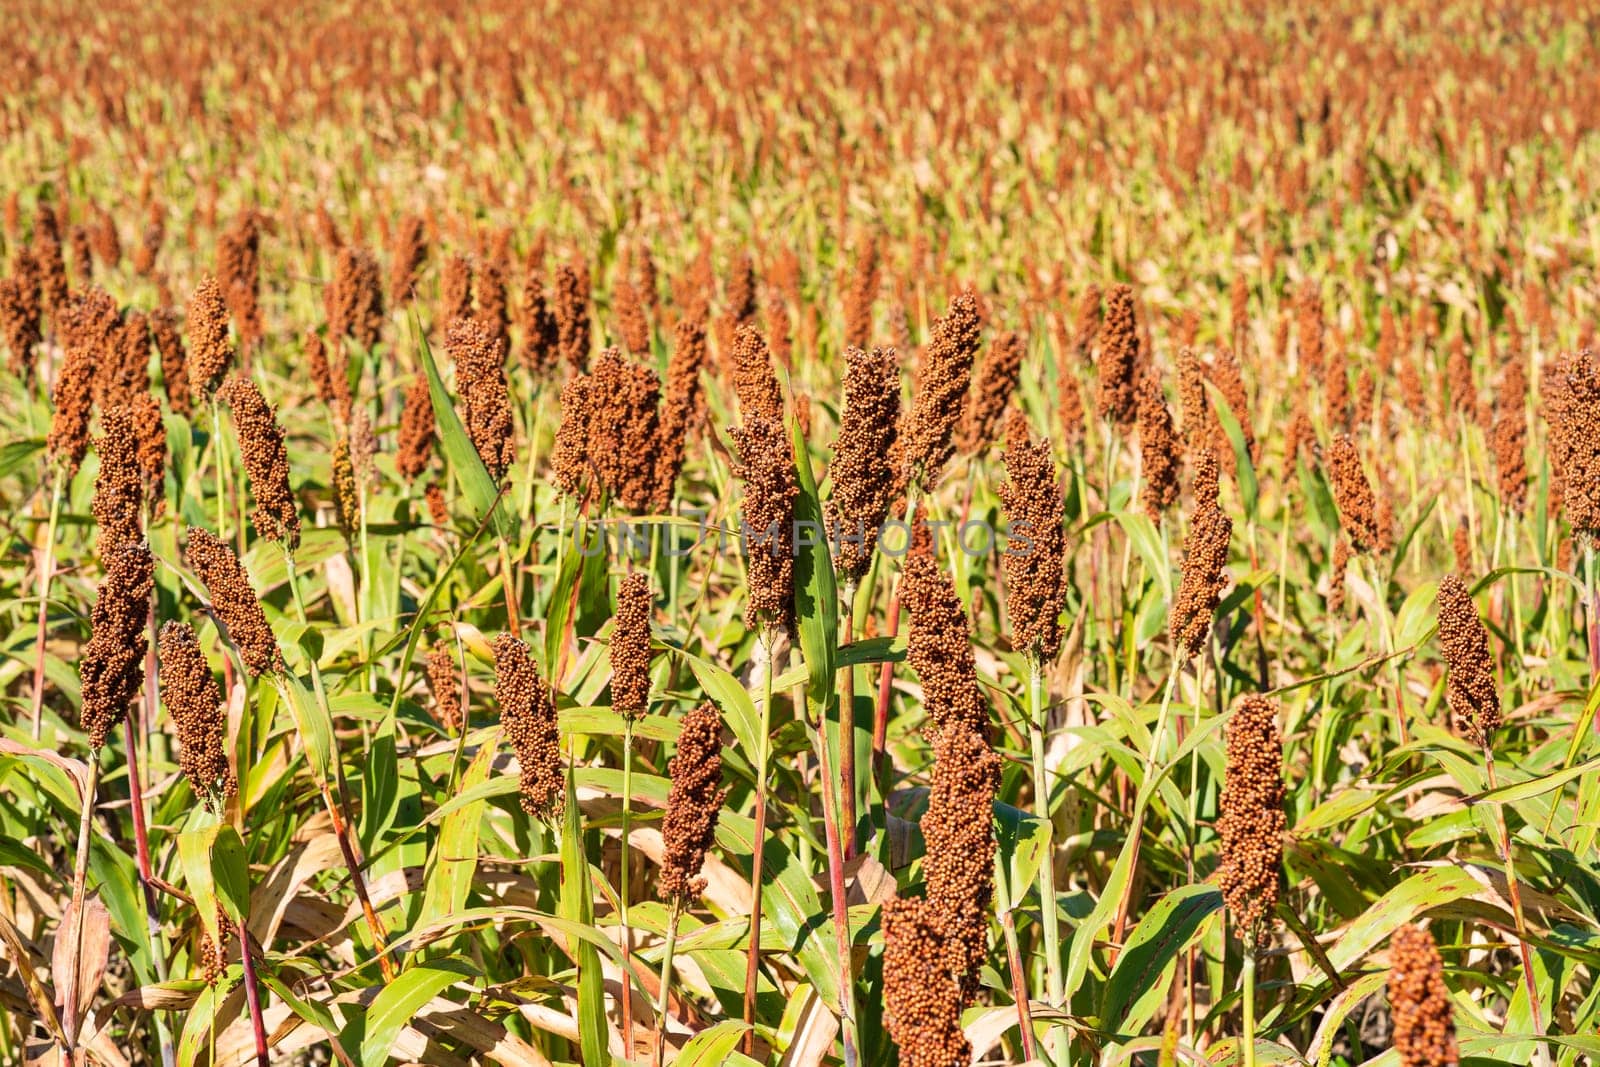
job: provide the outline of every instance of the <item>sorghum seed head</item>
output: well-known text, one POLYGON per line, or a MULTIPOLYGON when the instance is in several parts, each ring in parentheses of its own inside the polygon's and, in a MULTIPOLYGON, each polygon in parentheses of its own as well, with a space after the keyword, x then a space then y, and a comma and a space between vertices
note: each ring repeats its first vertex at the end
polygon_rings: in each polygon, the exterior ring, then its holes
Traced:
POLYGON ((227 758, 227 721, 221 693, 192 628, 186 623, 174 620, 163 624, 158 641, 160 693, 178 736, 181 766, 195 793, 215 812, 237 791, 237 780, 227 758))
POLYGON ((149 318, 151 336, 159 357, 164 388, 170 408, 176 413, 187 416, 191 409, 190 385, 186 355, 176 313, 166 308, 152 312, 149 318))
POLYGON ((432 695, 436 719, 447 730, 458 731, 463 727, 461 694, 455 655, 448 642, 442 641, 431 645, 426 657, 426 672, 430 691, 432 695))
POLYGON ((650 693, 650 620, 652 597, 648 578, 643 572, 634 572, 623 578, 619 586, 610 647, 612 709, 627 718, 638 718, 647 712, 650 693))
MULTIPOLYGON (((929 719, 926 731, 934 743, 946 731, 956 727, 987 737, 989 718, 988 702, 978 682, 968 620, 949 576, 943 572, 931 550, 920 551, 914 546, 904 559, 902 597, 910 615, 907 660, 922 682, 923 704, 929 719)), ((929 528, 925 523, 917 523, 917 534, 924 534, 929 528)))
POLYGON ((798 488, 789 436, 781 423, 758 415, 750 417, 732 433, 740 457, 735 472, 745 485, 741 521, 747 533, 747 568, 748 592, 746 619, 749 624, 786 625, 793 613, 793 517, 798 488))
POLYGON ((685 903, 702 893, 707 882, 700 874, 707 851, 713 842, 717 820, 728 791, 719 787, 721 768, 721 719, 716 706, 707 702, 683 716, 676 754, 669 763, 670 788, 662 829, 664 849, 657 894, 665 900, 685 903))
POLYGON ((1147 368, 1140 376, 1137 392, 1137 414, 1142 470, 1141 496, 1145 512, 1151 519, 1159 521, 1161 514, 1176 501, 1179 495, 1179 474, 1182 462, 1182 447, 1161 386, 1153 370, 1147 368))
POLYGON ((283 660, 259 599, 239 559, 227 545, 204 528, 190 527, 187 535, 186 562, 206 587, 213 616, 223 625, 252 678, 267 671, 283 669, 283 660))
POLYGON ((124 545, 142 541, 141 516, 144 496, 143 481, 138 459, 138 444, 130 409, 118 406, 105 411, 101 419, 102 433, 97 443, 101 461, 91 506, 99 530, 98 553, 103 561, 109 561, 113 554, 124 545))
POLYGON ((1204 452, 1197 458, 1193 485, 1195 501, 1185 542, 1181 581, 1170 612, 1168 629, 1173 641, 1175 655, 1192 658, 1202 650, 1227 581, 1226 569, 1232 522, 1221 509, 1218 499, 1218 466, 1211 452, 1204 452))
POLYGON ((1334 496, 1344 530, 1357 551, 1369 552, 1379 548, 1381 539, 1376 513, 1377 502, 1354 443, 1348 434, 1341 433, 1334 436, 1327 454, 1327 465, 1334 496))
POLYGON ((741 417, 747 421, 754 416, 781 422, 783 417, 784 405, 780 386, 772 365, 770 351, 759 330, 752 325, 739 325, 736 330, 733 341, 734 379, 741 417))
POLYGON ((919 483, 924 490, 935 485, 954 450, 953 433, 963 411, 969 387, 973 361, 979 345, 981 326, 975 295, 967 291, 954 298, 946 315, 934 323, 930 340, 924 353, 905 439, 903 479, 908 483, 919 483))
POLYGON ((458 393, 463 401, 465 429, 494 481, 499 482, 514 462, 513 420, 504 368, 504 348, 489 329, 475 318, 457 318, 447 329, 446 349, 456 365, 458 393))
POLYGON ((563 264, 556 270, 555 313, 561 357, 572 369, 581 372, 587 370, 590 347, 589 289, 586 270, 582 269, 580 264, 563 264))
POLYGON ((1065 605, 1064 559, 1065 553, 1063 489, 1047 442, 1032 443, 1026 420, 1020 412, 1013 412, 1008 422, 1003 463, 1009 480, 997 489, 1012 536, 1026 535, 1029 550, 1004 553, 1001 563, 1005 580, 1007 611, 1011 622, 1013 648, 1027 651, 1041 661, 1054 660, 1061 643, 1060 617, 1065 605))
POLYGON ((947 941, 937 909, 929 902, 918 898, 891 898, 883 904, 882 917, 884 933, 883 986, 885 1021, 905 1067, 964 1067, 971 1062, 972 1050, 961 1024, 963 994, 947 965, 947 941))
POLYGON ((436 425, 428 378, 419 370, 407 390, 398 431, 397 470, 409 482, 413 482, 427 469, 435 441, 436 425))
POLYGON ((1391 939, 1390 959, 1391 965, 1387 986, 1393 1029, 1393 1046, 1403 1067, 1456 1067, 1459 1061, 1459 1050, 1455 1032, 1450 994, 1444 980, 1443 965, 1432 935, 1416 925, 1405 925, 1396 930, 1391 939))
POLYGON ((674 328, 674 346, 668 364, 666 385, 657 426, 656 458, 652 507, 660 513, 670 508, 690 436, 699 430, 704 420, 704 403, 700 378, 707 354, 704 325, 692 319, 681 319, 674 328))
POLYGON ((1253 694, 1240 699, 1227 725, 1227 763, 1217 826, 1222 844, 1218 880, 1230 912, 1248 944, 1271 917, 1278 903, 1282 863, 1282 839, 1286 824, 1282 770, 1282 743, 1277 723, 1278 704, 1269 698, 1253 694))
POLYGON ((889 459, 896 449, 901 408, 900 372, 893 348, 877 348, 869 352, 853 347, 846 350, 845 398, 831 471, 832 490, 828 505, 828 518, 836 548, 836 566, 848 581, 859 582, 869 569, 878 534, 896 497, 896 473, 889 459))
POLYGON ((1099 336, 1099 390, 1096 415, 1120 426, 1128 426, 1135 421, 1137 414, 1136 379, 1141 360, 1141 343, 1131 286, 1120 284, 1113 287, 1107 297, 1105 317, 1099 336))
POLYGON ((939 916, 951 969, 958 978, 964 1004, 970 1002, 978 988, 979 971, 986 956, 994 868, 993 805, 999 784, 1002 759, 988 746, 987 729, 977 730, 959 722, 943 729, 936 744, 928 809, 920 823, 927 848, 923 866, 927 888, 927 900, 939 916))
POLYGON ((529 814, 546 819, 554 819, 564 806, 564 787, 556 712, 553 697, 524 643, 507 633, 500 633, 493 641, 496 675, 495 690, 503 729, 518 758, 520 774, 519 786, 522 806, 529 814))
POLYGON ((995 337, 978 372, 972 395, 957 433, 957 447, 965 455, 977 455, 987 450, 999 435, 1008 405, 1016 391, 1026 347, 1024 339, 1016 332, 1005 332, 995 337))
POLYGON ((260 536, 268 540, 281 541, 291 553, 299 544, 300 523, 289 479, 289 465, 283 430, 277 423, 276 411, 265 399, 253 381, 241 375, 232 375, 217 394, 230 407, 237 432, 239 448, 255 502, 251 516, 252 524, 260 536))
POLYGON ((202 280, 189 300, 186 318, 186 332, 189 349, 187 375, 191 387, 197 389, 202 399, 209 400, 225 379, 234 356, 228 332, 228 311, 218 280, 209 277, 202 280))
POLYGON ((1479 616, 1470 594, 1459 576, 1452 573, 1442 578, 1437 595, 1438 635, 1448 668, 1447 698, 1458 728, 1473 743, 1486 750, 1490 748, 1494 731, 1501 722, 1501 708, 1487 632, 1479 616))
POLYGON ((106 575, 98 590, 91 616, 92 628, 90 641, 83 648, 79 668, 81 687, 81 725, 88 735, 90 747, 98 753, 111 732, 122 722, 141 683, 148 644, 146 625, 153 582, 154 561, 144 541, 130 541, 117 546, 106 560, 106 575))

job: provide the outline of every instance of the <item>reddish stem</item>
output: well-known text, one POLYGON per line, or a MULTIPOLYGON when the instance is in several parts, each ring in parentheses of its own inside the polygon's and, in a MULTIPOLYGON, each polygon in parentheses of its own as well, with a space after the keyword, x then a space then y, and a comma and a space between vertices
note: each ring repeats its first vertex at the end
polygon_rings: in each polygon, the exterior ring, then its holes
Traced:
MULTIPOLYGON (((843 860, 853 859, 857 851, 856 832, 856 778, 854 740, 854 667, 845 667, 843 674, 839 719, 840 753, 840 831, 842 836, 843 860)), ((843 627, 839 647, 841 652, 853 642, 853 586, 847 588, 844 598, 843 627)))
POLYGON ((258 981, 249 934, 246 924, 242 921, 237 925, 247 1003, 253 1031, 258 1067, 270 1067, 267 1038, 260 999, 258 981))
POLYGON ((1025 1060, 1032 1062, 1039 1059, 1032 1026, 1030 1000, 1023 963, 1021 956, 1013 911, 1008 910, 1001 916, 1008 959, 1008 965, 1011 975, 1025 1060))

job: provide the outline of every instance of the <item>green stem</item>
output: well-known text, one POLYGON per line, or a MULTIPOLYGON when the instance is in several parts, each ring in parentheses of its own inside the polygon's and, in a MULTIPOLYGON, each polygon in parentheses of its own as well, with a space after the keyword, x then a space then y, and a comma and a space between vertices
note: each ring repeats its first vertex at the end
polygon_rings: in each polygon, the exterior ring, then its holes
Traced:
POLYGON ((42 728, 42 708, 45 678, 46 647, 48 632, 48 603, 55 565, 55 546, 64 482, 63 472, 57 467, 53 477, 49 515, 39 575, 39 605, 31 711, 31 735, 34 740, 40 740, 42 728))
POLYGON ((664 1063, 664 1054, 667 1041, 667 1025, 670 984, 680 916, 684 909, 682 899, 675 897, 670 908, 660 974, 660 984, 656 1014, 658 1033, 654 1064, 658 1067, 664 1063))
MULTIPOLYGON (((1043 696, 1043 663, 1038 655, 1029 655, 1028 703, 1035 816, 1045 822, 1047 843, 1038 874, 1047 993, 1051 1007, 1060 1007, 1064 1001, 1064 982, 1061 965, 1059 918, 1054 873, 1054 830, 1051 813, 1049 781, 1045 760, 1045 708, 1043 696)), ((1051 1028, 1049 1040, 1049 1049, 1052 1062, 1065 1063, 1066 1050, 1060 1028, 1051 1028)))
MULTIPOLYGON (((632 715, 624 715, 622 786, 622 801, 618 914, 624 960, 631 956, 632 944, 629 914, 630 846, 634 719, 632 715)), ((630 968, 624 967, 622 976, 623 988, 621 1003, 624 1020, 624 1043, 632 1048, 630 968)))
POLYGON ((763 669, 760 715, 759 749, 756 768, 755 818, 751 882, 751 905, 744 994, 744 1022, 752 1028, 746 1031, 743 1041, 745 1055, 754 1055, 755 1004, 759 973, 763 856, 766 827, 766 779, 771 750, 771 710, 773 693, 775 626, 763 624, 757 645, 762 649, 763 669))
POLYGON ((1241 1039, 1244 1067, 1256 1067, 1255 1043, 1256 1027, 1256 954, 1253 939, 1249 939, 1245 945, 1242 976, 1243 1024, 1241 1039))

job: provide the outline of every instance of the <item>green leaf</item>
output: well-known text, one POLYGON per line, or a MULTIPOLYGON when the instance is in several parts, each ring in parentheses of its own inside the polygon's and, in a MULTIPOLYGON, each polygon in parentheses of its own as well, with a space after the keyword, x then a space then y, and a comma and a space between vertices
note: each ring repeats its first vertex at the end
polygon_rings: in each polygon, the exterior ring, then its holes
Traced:
POLYGON ((717 1067, 730 1061, 732 1057, 737 1057, 735 1061, 753 1062, 733 1050, 749 1027, 741 1020, 728 1019, 720 1022, 694 1035, 677 1055, 674 1062, 679 1067, 717 1067))
POLYGON ((236 830, 230 825, 224 824, 218 830, 211 847, 210 865, 218 901, 232 920, 242 923, 249 917, 249 882, 247 856, 244 844, 236 830))
MULTIPOLYGON (((560 850, 561 869, 559 901, 559 914, 561 918, 585 927, 593 925, 593 893, 578 804, 571 772, 567 776, 560 850)), ((609 1041, 600 953, 593 943, 585 940, 571 946, 578 970, 578 1008, 582 1061, 586 1067, 605 1067, 609 1062, 609 1041)))
POLYGON ((1019 906, 1036 880, 1041 863, 1049 848, 1050 824, 1045 820, 1003 803, 995 802, 993 806, 997 844, 996 854, 995 907, 997 914, 1003 915, 1019 906))
POLYGON ((716 665, 685 651, 678 652, 688 664, 707 696, 722 709, 724 720, 732 731, 742 751, 751 756, 762 751, 766 740, 761 734, 759 714, 748 692, 731 673, 716 665))
POLYGON ((388 1062, 392 1048, 403 1027, 432 999, 457 982, 475 977, 475 973, 462 959, 446 958, 414 966, 380 989, 366 1014, 364 1027, 359 1035, 345 1033, 346 1040, 359 1036, 360 1062, 363 1067, 381 1067, 388 1062))
POLYGON ((498 507, 500 492, 463 426, 441 377, 426 337, 413 314, 413 331, 423 369, 427 376, 438 436, 446 459, 461 485, 475 521, 480 523, 492 513, 496 536, 509 541, 515 532, 505 508, 498 507))
POLYGON ((1249 449, 1237 413, 1233 412, 1226 399, 1213 383, 1207 381, 1205 385, 1221 425, 1230 442, 1235 458, 1235 477, 1246 517, 1252 521, 1256 518, 1259 495, 1258 485, 1249 449))
MULTIPOLYGON (((799 489, 794 508, 795 529, 794 600, 802 655, 810 671, 806 694, 819 720, 837 697, 835 682, 839 606, 835 575, 815 481, 803 434, 797 420, 790 427, 799 489)), ((835 753, 832 766, 840 763, 835 753)))
MULTIPOLYGON (((483 789, 492 766, 495 745, 483 744, 458 784, 457 797, 452 799, 452 804, 470 797, 444 817, 439 834, 430 857, 431 863, 426 876, 423 901, 416 925, 423 926, 441 917, 455 913, 464 907, 476 869, 480 824, 487 802, 483 789)), ((512 787, 516 783, 508 776, 505 780, 512 787)))
POLYGON ((217 895, 210 851, 221 827, 213 824, 198 829, 181 832, 177 839, 179 859, 190 894, 194 901, 196 911, 207 934, 214 942, 221 944, 220 929, 217 920, 217 895))
POLYGON ((1139 923, 1128 938, 1104 989, 1100 1012, 1102 1027, 1119 1033, 1137 1035, 1166 995, 1168 984, 1161 976, 1193 938, 1203 921, 1223 907, 1222 894, 1215 886, 1201 884, 1180 887, 1164 896, 1139 923))
POLYGON ((316 782, 320 785, 327 783, 331 776, 334 747, 332 723, 328 711, 296 675, 284 673, 277 676, 299 733, 306 748, 307 758, 316 782))

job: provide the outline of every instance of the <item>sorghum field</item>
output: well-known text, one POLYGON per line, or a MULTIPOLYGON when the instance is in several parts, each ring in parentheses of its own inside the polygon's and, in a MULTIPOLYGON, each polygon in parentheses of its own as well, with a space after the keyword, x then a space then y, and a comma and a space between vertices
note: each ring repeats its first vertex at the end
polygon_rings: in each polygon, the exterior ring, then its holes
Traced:
POLYGON ((896 4, 614 3, 8 0, 0 17, 0 1006, 0 1064, 856 1065, 1577 1065, 1600 1061, 1600 354, 1600 7, 1590 0, 1531 5, 1090 0, 896 4))

